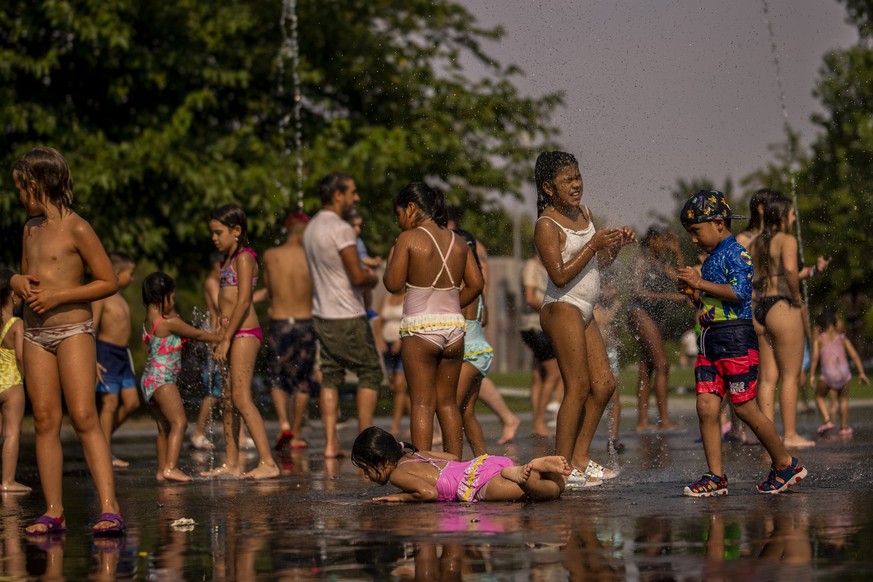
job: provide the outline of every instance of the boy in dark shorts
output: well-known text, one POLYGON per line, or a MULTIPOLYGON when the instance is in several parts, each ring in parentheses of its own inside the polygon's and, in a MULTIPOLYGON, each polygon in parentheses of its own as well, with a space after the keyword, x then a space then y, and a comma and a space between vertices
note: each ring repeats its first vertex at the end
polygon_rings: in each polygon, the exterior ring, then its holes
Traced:
POLYGON ((728 492, 728 480, 723 470, 719 416, 721 403, 727 393, 738 417, 753 431, 771 457, 772 464, 768 479, 757 486, 757 492, 772 494, 780 493, 802 480, 808 473, 787 451, 772 422, 761 412, 755 399, 757 394, 758 342, 752 323, 751 300, 753 269, 751 257, 730 232, 731 219, 745 217, 733 215, 724 195, 717 191, 700 191, 685 203, 680 218, 693 243, 709 255, 703 264, 700 272, 690 267, 679 269, 678 276, 680 290, 691 296, 698 309, 698 319, 702 329, 695 369, 697 405, 701 435, 709 470, 695 483, 684 488, 684 495, 695 497, 725 496, 728 492))

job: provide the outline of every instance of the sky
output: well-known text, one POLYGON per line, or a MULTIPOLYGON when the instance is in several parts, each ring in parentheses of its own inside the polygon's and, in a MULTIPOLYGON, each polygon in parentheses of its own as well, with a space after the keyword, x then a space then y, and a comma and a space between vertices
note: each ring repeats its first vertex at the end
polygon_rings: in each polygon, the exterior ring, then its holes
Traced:
MULTIPOLYGON (((728 176, 737 182, 774 158, 768 146, 785 141, 784 118, 762 0, 609 0, 583 2, 579 0, 466 0, 464 4, 483 26, 503 25, 507 33, 499 43, 486 45, 489 54, 504 64, 517 63, 526 73, 514 81, 523 94, 537 95, 561 89, 566 103, 552 118, 561 131, 558 142, 579 159, 585 186, 583 202, 612 225, 629 224, 642 229, 655 220, 652 212, 672 212, 676 207, 670 193, 678 178, 708 178, 720 187, 728 176)), ((834 0, 766 0, 779 58, 789 124, 801 134, 801 145, 808 145, 819 129, 810 122, 811 115, 822 110, 813 93, 826 52, 855 44, 858 32, 846 22, 845 7, 834 0)), ((535 215, 535 191, 531 182, 525 203, 507 205, 513 211, 535 215)))

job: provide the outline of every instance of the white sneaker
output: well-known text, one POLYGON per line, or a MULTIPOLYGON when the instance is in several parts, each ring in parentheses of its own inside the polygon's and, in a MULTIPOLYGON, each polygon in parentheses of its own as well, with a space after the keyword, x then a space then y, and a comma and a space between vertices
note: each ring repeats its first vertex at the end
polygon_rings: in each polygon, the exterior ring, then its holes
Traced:
POLYGON ((557 414, 559 410, 561 405, 560 402, 556 401, 550 401, 546 407, 546 411, 553 414, 557 414))
POLYGON ((256 445, 251 437, 244 437, 240 439, 239 446, 240 450, 250 451, 256 449, 256 445))
POLYGON ((612 479, 618 476, 620 471, 616 469, 607 468, 589 459, 589 462, 584 472, 591 477, 605 480, 612 479))

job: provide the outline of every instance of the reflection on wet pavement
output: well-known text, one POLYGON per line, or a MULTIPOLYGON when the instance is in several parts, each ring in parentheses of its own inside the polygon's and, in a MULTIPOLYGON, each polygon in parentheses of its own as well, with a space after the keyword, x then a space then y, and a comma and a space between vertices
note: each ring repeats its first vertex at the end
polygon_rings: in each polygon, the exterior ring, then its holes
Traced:
MULTIPOLYGON (((691 408, 679 419, 689 430, 683 434, 621 434, 627 449, 618 457, 622 475, 605 485, 571 493, 552 503, 380 504, 369 500, 384 490, 366 480, 346 459, 323 460, 316 428, 309 430, 310 449, 293 451, 281 459, 282 476, 271 481, 199 480, 189 484, 155 483, 153 435, 140 425, 118 433, 118 455, 131 461, 131 468, 117 472, 118 495, 129 530, 121 539, 94 539, 88 528, 99 506, 77 442, 65 442, 64 491, 68 533, 27 540, 22 530, 42 509, 40 493, 2 495, 2 537, 0 541, 0 579, 93 580, 133 579, 272 580, 342 579, 365 580, 406 579, 430 580, 465 579, 731 580, 753 576, 757 579, 868 578, 873 574, 873 502, 869 486, 868 450, 873 437, 873 405, 854 404, 855 436, 850 440, 830 439, 800 453, 812 476, 783 497, 756 494, 753 486, 767 474, 768 461, 760 446, 726 445, 725 463, 731 480, 730 496, 711 499, 683 498, 682 487, 703 472, 703 456, 691 408)), ((553 444, 544 439, 521 438, 506 447, 494 447, 494 452, 524 459, 547 453, 553 444)), ((37 487, 32 437, 25 433, 20 466, 20 480, 37 487)), ((192 474, 220 460, 220 454, 184 451, 182 466, 192 474)), ((597 438, 592 449, 608 461, 605 438, 597 438)), ((812 432, 814 419, 804 418, 805 429, 812 432)), ((500 427, 485 423, 486 431, 496 434, 500 427)), ((347 428, 344 442, 355 437, 347 428)))

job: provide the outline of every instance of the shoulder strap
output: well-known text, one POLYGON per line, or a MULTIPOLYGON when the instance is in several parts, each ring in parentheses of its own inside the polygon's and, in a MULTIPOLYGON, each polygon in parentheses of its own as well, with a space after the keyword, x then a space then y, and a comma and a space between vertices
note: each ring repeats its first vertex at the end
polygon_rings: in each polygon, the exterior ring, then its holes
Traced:
POLYGON ((0 334, 0 344, 4 340, 13 323, 20 318, 13 316, 5 323, 0 334))
POLYGON ((537 222, 542 219, 546 219, 551 221, 559 227, 563 229, 564 228, 562 225, 552 218, 548 216, 539 216, 541 217, 537 218, 537 222))
POLYGON ((157 328, 160 323, 166 319, 163 315, 161 315, 156 322, 153 327, 151 331, 151 335, 154 336, 157 328))

